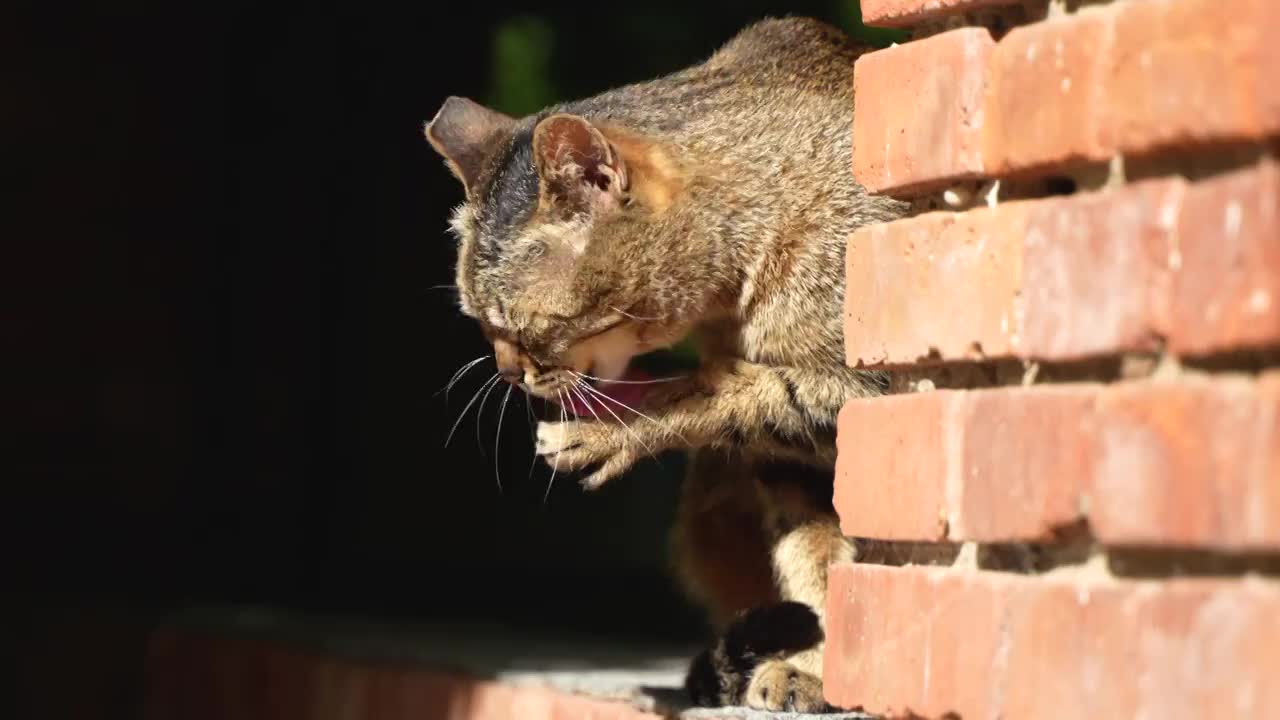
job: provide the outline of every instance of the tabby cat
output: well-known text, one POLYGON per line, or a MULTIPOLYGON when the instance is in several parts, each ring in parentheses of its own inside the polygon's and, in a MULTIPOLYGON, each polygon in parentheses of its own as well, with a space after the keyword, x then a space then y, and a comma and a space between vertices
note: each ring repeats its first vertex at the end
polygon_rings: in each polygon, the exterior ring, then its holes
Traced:
POLYGON ((476 320, 492 344, 500 376, 534 396, 558 402, 574 414, 568 421, 539 423, 536 450, 555 471, 585 471, 584 486, 595 489, 652 453, 679 448, 691 453, 672 539, 677 572, 692 596, 706 605, 719 639, 691 665, 687 686, 697 704, 811 711, 822 709, 822 622, 828 564, 853 560, 853 545, 842 536, 831 505, 835 415, 847 400, 884 392, 883 376, 850 369, 843 363, 842 316, 845 241, 856 227, 902 216, 905 204, 867 194, 851 177, 852 65, 859 51, 843 33, 814 19, 769 19, 750 26, 701 64, 652 81, 630 85, 516 119, 457 96, 447 99, 426 129, 427 138, 464 186, 466 199, 451 219, 459 244, 457 279, 462 313, 476 320), (691 337, 698 343, 700 366, 689 375, 664 382, 636 381, 632 359, 691 337))

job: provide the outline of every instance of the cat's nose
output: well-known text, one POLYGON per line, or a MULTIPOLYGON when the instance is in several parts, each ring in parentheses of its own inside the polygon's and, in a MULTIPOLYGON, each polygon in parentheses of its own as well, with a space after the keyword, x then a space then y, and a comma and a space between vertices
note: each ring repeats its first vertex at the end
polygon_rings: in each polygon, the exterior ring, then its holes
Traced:
POLYGON ((512 343, 499 339, 494 341, 494 349, 495 359, 499 376, 507 382, 514 385, 519 383, 523 376, 524 370, 519 351, 512 343))

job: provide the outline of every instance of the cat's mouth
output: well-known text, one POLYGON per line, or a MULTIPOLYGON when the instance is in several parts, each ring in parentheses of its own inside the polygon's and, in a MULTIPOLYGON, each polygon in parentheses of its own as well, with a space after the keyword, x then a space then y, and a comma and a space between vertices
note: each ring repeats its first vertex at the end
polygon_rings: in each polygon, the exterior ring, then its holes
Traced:
POLYGON ((669 348, 653 351, 630 359, 621 374, 612 378, 590 370, 586 373, 577 375, 580 386, 573 391, 558 393, 559 400, 551 400, 576 416, 604 420, 626 420, 654 410, 652 396, 669 383, 685 378, 698 367, 698 354, 691 342, 684 341, 669 348))
POLYGON ((661 380, 653 378, 648 372, 638 368, 630 368, 619 378, 612 380, 587 376, 582 379, 582 384, 574 391, 560 393, 560 405, 576 416, 606 419, 615 415, 622 416, 638 414, 638 408, 661 380))

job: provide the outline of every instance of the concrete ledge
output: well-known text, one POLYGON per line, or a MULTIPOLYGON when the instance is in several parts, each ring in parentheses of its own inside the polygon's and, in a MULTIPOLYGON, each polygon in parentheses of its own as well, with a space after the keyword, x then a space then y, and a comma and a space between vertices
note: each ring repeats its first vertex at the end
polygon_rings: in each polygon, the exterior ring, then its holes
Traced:
MULTIPOLYGON (((445 719, 593 720, 630 720, 740 718, 746 720, 813 717, 794 714, 773 714, 741 709, 691 709, 686 706, 681 688, 685 667, 696 648, 602 640, 480 624, 406 625, 296 616, 257 609, 197 610, 172 619, 154 632, 147 647, 145 720, 234 718, 244 720, 291 718, 341 718, 345 720, 445 719)), ((854 713, 820 717, 852 719, 869 717, 854 713)))

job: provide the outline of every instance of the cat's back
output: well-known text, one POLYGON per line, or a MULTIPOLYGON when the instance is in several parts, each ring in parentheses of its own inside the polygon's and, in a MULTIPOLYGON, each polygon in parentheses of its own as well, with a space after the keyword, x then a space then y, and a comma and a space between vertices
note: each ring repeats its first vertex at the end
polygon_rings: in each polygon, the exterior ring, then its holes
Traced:
POLYGON ((745 28, 702 63, 653 80, 632 84, 550 110, 575 112, 596 120, 620 122, 637 130, 668 134, 684 131, 701 134, 722 128, 730 117, 745 125, 758 125, 768 121, 771 109, 791 115, 808 108, 851 112, 852 68, 857 49, 842 31, 812 18, 765 19, 745 28))
POLYGON ((793 17, 763 20, 743 30, 710 58, 702 67, 709 72, 728 72, 753 81, 763 87, 783 86, 825 92, 845 98, 852 93, 852 68, 857 52, 848 35, 833 26, 812 18, 793 17))

